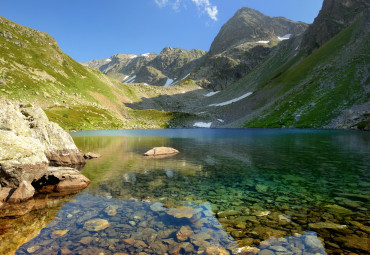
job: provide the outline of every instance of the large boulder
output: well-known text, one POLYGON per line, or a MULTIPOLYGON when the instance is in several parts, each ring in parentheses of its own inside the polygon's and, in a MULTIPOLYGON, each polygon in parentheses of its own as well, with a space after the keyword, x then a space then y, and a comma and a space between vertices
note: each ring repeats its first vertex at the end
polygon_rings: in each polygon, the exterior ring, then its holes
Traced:
POLYGON ((45 113, 41 108, 37 107, 30 107, 22 110, 23 113, 27 118, 30 124, 32 136, 33 137, 41 141, 41 142, 45 147, 45 153, 49 161, 51 166, 72 166, 83 165, 85 164, 85 160, 83 156, 76 146, 71 136, 66 132, 57 124, 49 121, 45 113))
POLYGON ((48 166, 48 161, 44 152, 45 148, 40 141, 31 137, 17 136, 13 131, 8 131, 0 130, 0 184, 4 187, 17 188, 23 180, 31 182, 40 178, 45 174, 48 166))
POLYGON ((39 192, 44 192, 48 193, 53 192, 72 193, 76 192, 85 188, 90 184, 90 180, 83 175, 77 170, 73 168, 65 167, 49 167, 46 174, 40 179, 34 183, 34 187, 35 186, 39 192))
POLYGON ((154 148, 144 153, 144 156, 164 156, 173 155, 179 153, 179 151, 173 148, 169 147, 154 147, 154 148))
POLYGON ((35 192, 35 188, 43 188, 39 184, 41 180, 48 180, 44 186, 53 187, 49 192, 64 192, 68 193, 77 191, 86 187, 90 181, 75 169, 62 167, 58 168, 52 168, 48 166, 73 166, 79 168, 85 164, 85 160, 75 144, 71 136, 56 124, 49 121, 46 115, 40 107, 27 107, 19 106, 9 101, 0 100, 0 202, 22 202, 32 197, 35 192))

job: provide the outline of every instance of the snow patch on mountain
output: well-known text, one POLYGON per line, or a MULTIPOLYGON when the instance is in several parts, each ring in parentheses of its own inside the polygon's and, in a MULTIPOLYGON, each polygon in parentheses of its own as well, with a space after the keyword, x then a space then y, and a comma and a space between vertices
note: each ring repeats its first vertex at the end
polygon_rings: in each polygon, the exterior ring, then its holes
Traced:
POLYGON ((216 91, 214 92, 210 92, 207 94, 203 96, 210 97, 220 92, 221 91, 216 91))
POLYGON ((195 127, 206 128, 210 128, 212 124, 212 122, 207 123, 203 122, 197 122, 192 125, 195 127))
POLYGON ((279 41, 287 40, 291 38, 292 34, 287 34, 281 37, 278 36, 279 41))
POLYGON ((235 98, 231 100, 224 102, 216 104, 212 104, 208 106, 223 106, 228 105, 241 100, 251 95, 254 92, 249 92, 237 98, 235 98))
POLYGON ((125 80, 125 83, 130 83, 134 82, 135 78, 136 80, 136 75, 134 75, 134 76, 130 78, 129 76, 129 78, 126 82, 125 80))
POLYGON ((167 80, 164 86, 165 87, 166 87, 170 86, 173 82, 174 80, 167 77, 167 80))

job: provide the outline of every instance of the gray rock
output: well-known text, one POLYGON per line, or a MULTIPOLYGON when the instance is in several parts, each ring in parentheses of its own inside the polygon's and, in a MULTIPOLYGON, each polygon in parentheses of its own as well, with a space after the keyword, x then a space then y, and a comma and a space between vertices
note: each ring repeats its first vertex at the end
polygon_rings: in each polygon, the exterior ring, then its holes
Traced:
POLYGON ((321 241, 315 236, 311 235, 306 235, 304 241, 306 246, 315 251, 317 250, 324 250, 324 247, 321 241))

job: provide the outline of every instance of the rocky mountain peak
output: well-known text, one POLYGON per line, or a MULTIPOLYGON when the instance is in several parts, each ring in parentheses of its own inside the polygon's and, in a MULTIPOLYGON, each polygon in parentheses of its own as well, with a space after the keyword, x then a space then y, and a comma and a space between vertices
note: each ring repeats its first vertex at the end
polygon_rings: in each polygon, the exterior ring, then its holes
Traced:
POLYGON ((322 8, 319 14, 316 18, 313 23, 306 32, 302 41, 301 48, 305 49, 309 54, 321 46, 328 41, 345 28, 350 25, 353 21, 357 19, 360 14, 367 10, 369 10, 370 4, 369 0, 324 0, 322 8))
POLYGON ((243 43, 248 42, 266 41, 274 39, 277 40, 278 35, 281 37, 287 34, 291 34, 296 35, 304 32, 308 25, 302 22, 295 22, 285 18, 279 17, 270 17, 259 12, 259 11, 245 7, 243 7, 237 11, 233 17, 223 26, 213 42, 210 48, 209 54, 212 55, 218 54, 230 48, 243 43))

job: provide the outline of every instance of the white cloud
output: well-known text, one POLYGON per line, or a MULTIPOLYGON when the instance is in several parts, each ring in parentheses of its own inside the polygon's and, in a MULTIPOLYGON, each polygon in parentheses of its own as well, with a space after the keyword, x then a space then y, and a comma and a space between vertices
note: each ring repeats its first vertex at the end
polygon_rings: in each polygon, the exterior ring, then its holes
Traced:
POLYGON ((192 0, 192 2, 196 4, 196 5, 201 11, 202 12, 206 12, 211 19, 215 21, 217 21, 218 10, 217 6, 212 5, 209 0, 192 0))
POLYGON ((168 1, 169 0, 154 0, 157 5, 161 8, 165 7, 167 5, 168 1))
MULTIPOLYGON (((211 4, 209 0, 190 0, 197 6, 198 10, 202 13, 206 13, 212 20, 217 21, 218 10, 217 6, 211 4)), ((180 7, 184 7, 185 5, 183 2, 186 0, 154 0, 157 5, 161 8, 168 6, 171 6, 173 10, 178 11, 179 11, 180 7)))

